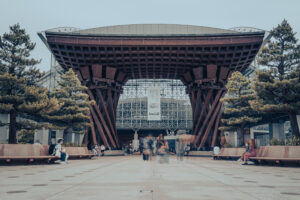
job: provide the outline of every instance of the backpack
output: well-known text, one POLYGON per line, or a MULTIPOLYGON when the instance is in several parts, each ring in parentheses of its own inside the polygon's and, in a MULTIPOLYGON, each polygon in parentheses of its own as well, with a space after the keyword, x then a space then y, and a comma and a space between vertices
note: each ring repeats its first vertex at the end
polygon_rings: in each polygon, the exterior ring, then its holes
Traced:
POLYGON ((49 152, 48 150, 49 155, 55 155, 55 150, 56 144, 51 144, 49 147, 49 152))

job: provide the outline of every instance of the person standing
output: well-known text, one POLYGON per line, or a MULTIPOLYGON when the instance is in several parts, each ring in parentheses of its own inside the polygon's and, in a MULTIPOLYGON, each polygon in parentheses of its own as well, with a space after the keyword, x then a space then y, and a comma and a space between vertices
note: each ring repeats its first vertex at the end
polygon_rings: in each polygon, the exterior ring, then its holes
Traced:
POLYGON ((178 148, 176 154, 177 152, 177 160, 178 160, 182 161, 183 159, 184 154, 185 150, 185 144, 182 138, 179 137, 178 140, 178 148))
POLYGON ((163 147, 165 144, 165 142, 163 134, 160 134, 157 139, 157 143, 156 144, 158 152, 159 151, 162 145, 163 147))
POLYGON ((143 154, 144 144, 144 140, 145 139, 141 138, 139 140, 139 147, 140 155, 143 154))
POLYGON ((147 144, 149 151, 149 160, 151 160, 153 153, 153 140, 152 136, 148 136, 147 144))

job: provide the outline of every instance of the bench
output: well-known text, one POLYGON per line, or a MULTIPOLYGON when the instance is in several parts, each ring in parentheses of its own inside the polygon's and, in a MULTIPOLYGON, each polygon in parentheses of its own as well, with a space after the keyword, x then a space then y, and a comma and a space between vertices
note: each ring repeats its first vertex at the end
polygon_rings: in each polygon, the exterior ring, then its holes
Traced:
POLYGON ((300 164, 300 146, 260 146, 256 151, 256 156, 254 157, 250 157, 249 159, 257 164, 270 163, 282 164, 285 163, 295 163, 300 164))
POLYGON ((121 150, 108 150, 104 151, 104 156, 123 156, 126 154, 121 150))
POLYGON ((94 154, 89 151, 87 147, 65 147, 66 151, 66 152, 69 156, 69 159, 75 159, 86 158, 90 159, 94 156, 95 156, 94 154))
POLYGON ((48 155, 48 147, 47 145, 35 144, 0 144, 0 162, 8 163, 15 162, 25 162, 29 163, 34 162, 52 162, 59 159, 59 157, 53 156, 48 155))
POLYGON ((215 160, 218 159, 227 159, 236 160, 241 157, 244 152, 245 152, 245 148, 222 148, 220 151, 220 153, 216 155, 213 155, 213 157, 215 160))

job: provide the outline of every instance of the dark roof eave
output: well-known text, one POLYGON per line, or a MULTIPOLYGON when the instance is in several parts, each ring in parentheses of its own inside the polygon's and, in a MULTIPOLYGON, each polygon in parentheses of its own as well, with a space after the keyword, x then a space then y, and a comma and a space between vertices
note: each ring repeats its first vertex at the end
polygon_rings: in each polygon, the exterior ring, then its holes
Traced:
POLYGON ((47 31, 45 32, 47 36, 49 35, 56 36, 54 35, 61 36, 70 36, 89 37, 219 37, 223 36, 227 37, 234 36, 246 36, 257 35, 264 36, 265 32, 266 31, 252 32, 246 32, 228 33, 224 33, 204 34, 148 34, 150 35, 144 34, 85 34, 72 33, 54 32, 47 31))

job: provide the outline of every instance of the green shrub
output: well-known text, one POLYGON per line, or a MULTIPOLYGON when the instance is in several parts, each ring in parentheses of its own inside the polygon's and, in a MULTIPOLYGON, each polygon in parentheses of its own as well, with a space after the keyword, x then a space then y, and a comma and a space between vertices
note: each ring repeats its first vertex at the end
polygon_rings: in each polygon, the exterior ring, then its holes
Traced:
POLYGON ((233 146, 231 144, 225 143, 224 146, 224 148, 231 148, 233 146))
POLYGON ((293 135, 292 138, 288 138, 286 141, 286 145, 291 146, 299 146, 300 144, 300 138, 297 138, 297 137, 293 135))
POLYGON ((23 144, 33 144, 34 142, 34 134, 35 134, 34 130, 27 130, 23 129, 19 131, 18 134, 18 143, 23 144))
POLYGON ((270 145, 272 146, 285 145, 285 141, 282 139, 272 138, 270 141, 270 145))

